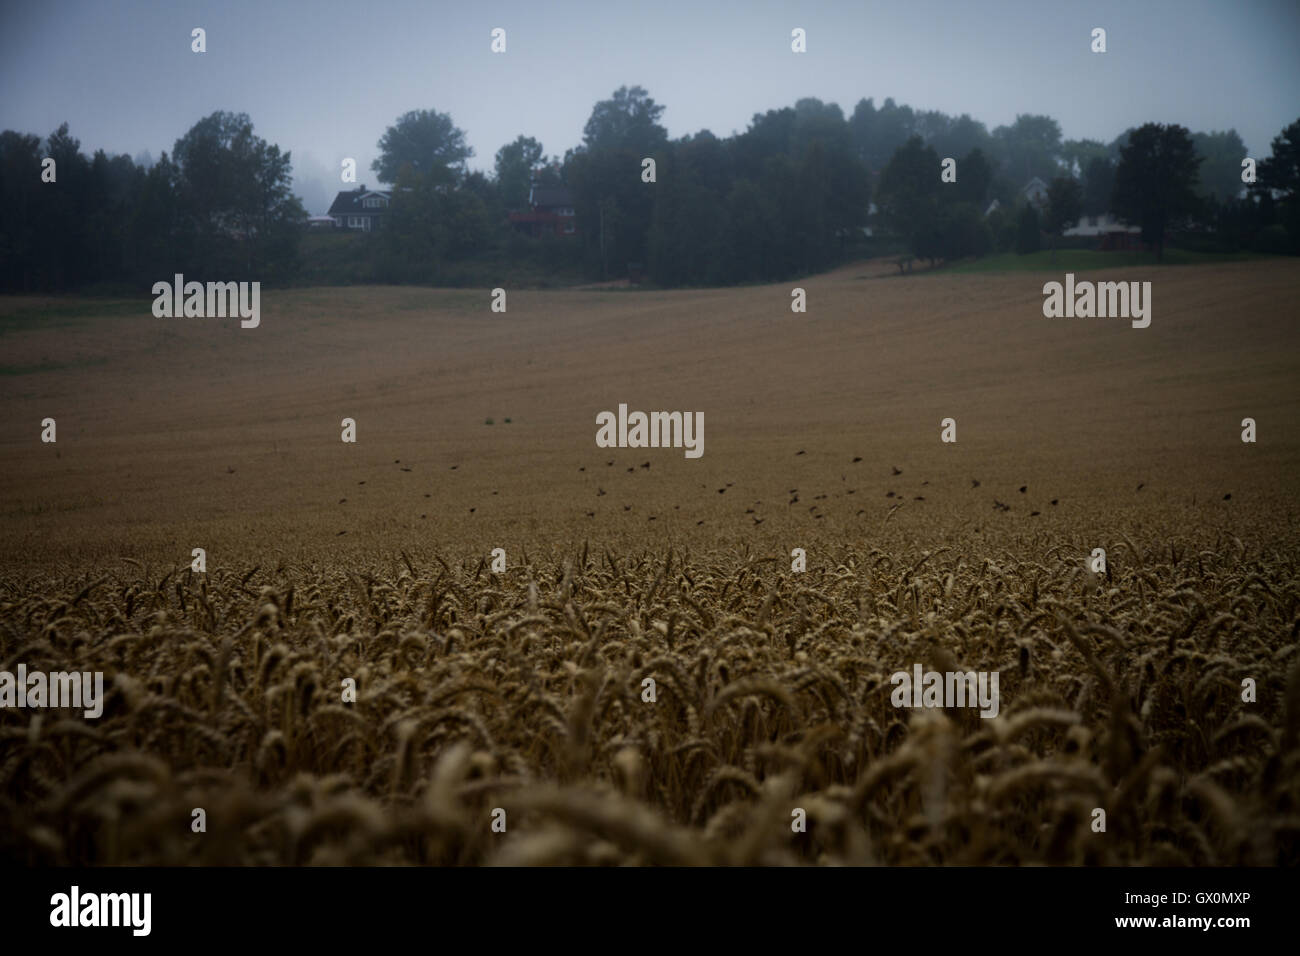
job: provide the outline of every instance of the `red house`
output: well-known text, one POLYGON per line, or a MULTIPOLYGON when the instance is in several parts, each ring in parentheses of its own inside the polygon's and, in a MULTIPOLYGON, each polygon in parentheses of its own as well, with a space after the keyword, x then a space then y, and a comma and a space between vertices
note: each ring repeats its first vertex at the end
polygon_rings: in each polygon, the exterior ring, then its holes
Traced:
POLYGON ((528 211, 512 212, 508 217, 512 227, 528 235, 536 237, 547 236, 574 237, 577 233, 574 203, 570 189, 561 185, 543 185, 534 183, 529 192, 528 211))

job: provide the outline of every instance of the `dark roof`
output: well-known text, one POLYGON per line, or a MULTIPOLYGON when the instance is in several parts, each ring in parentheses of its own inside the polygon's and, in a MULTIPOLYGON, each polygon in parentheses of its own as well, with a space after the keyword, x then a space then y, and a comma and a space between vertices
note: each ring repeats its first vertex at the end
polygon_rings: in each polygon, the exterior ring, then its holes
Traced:
POLYGON ((373 214, 383 209, 365 208, 362 201, 366 196, 381 196, 387 199, 391 199, 389 191, 369 190, 363 185, 354 190, 338 192, 327 214, 331 216, 353 213, 362 213, 373 214))
POLYGON ((569 188, 562 185, 534 185, 531 190, 530 201, 534 207, 565 207, 575 205, 569 188))

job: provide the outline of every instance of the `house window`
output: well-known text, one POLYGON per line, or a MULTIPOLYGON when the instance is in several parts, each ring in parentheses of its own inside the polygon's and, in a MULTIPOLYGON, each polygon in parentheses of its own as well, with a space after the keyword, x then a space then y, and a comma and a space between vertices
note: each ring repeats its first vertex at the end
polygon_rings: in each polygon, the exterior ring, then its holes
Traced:
POLYGON ((338 217, 334 217, 334 222, 336 226, 340 228, 344 227, 345 223, 345 219, 341 216, 336 216, 338 217))
POLYGON ((575 215, 575 211, 573 207, 562 207, 558 209, 558 215, 565 217, 571 217, 575 215))
POLYGON ((348 228, 359 228, 368 231, 370 227, 370 217, 362 216, 348 216, 348 228))
POLYGON ((386 204, 386 200, 381 197, 368 197, 363 202, 363 206, 367 208, 381 208, 386 204))
POLYGON ((563 232, 566 234, 575 234, 575 226, 573 222, 569 222, 564 224, 563 232))

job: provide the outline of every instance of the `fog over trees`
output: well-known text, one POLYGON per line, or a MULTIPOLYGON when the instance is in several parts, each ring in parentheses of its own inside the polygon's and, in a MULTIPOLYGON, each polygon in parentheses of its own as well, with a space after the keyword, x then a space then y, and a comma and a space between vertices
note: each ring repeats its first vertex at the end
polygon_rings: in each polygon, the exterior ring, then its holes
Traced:
MULTIPOLYGON (((623 86, 593 106, 579 143, 553 155, 526 131, 497 151, 491 174, 468 171, 473 152, 453 117, 428 106, 399 115, 382 135, 372 173, 393 195, 390 222, 376 235, 307 236, 289 153, 255 135, 250 116, 219 111, 203 118, 159 156, 86 154, 65 123, 48 136, 0 132, 0 287, 11 291, 140 286, 180 271, 271 281, 473 283, 486 269, 512 270, 531 263, 543 271, 599 280, 641 274, 663 286, 775 281, 816 272, 852 257, 894 253, 935 263, 1000 251, 1028 252, 1053 242, 1078 219, 1111 214, 1142 229, 1142 238, 1160 250, 1173 235, 1191 237, 1203 248, 1293 253, 1300 249, 1296 178, 1300 120, 1278 133, 1254 183, 1243 182, 1244 145, 1235 130, 1198 132, 1155 122, 1123 131, 1110 142, 1066 139, 1051 116, 1026 114, 991 130, 978 120, 863 97, 847 116, 839 105, 811 98, 754 115, 745 130, 722 139, 707 130, 671 139, 661 121, 664 109, 642 86, 623 86), (564 186, 572 197, 577 229, 572 237, 529 238, 512 230, 507 214, 525 209, 533 182, 564 186), (1025 187, 1037 178, 1048 200, 1029 203, 1025 187)), ((313 163, 306 181, 316 190, 348 188, 319 180, 321 167, 313 163)))

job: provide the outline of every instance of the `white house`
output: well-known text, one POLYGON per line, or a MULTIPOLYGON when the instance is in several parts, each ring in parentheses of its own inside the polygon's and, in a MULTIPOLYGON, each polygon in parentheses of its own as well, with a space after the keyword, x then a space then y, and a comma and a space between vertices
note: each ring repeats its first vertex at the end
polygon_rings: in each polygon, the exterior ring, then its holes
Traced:
POLYGON ((1048 200, 1048 187, 1040 178, 1035 176, 1021 189, 1021 195, 1028 202, 1040 208, 1046 207, 1048 200))
POLYGON ((1125 225, 1112 215, 1108 213, 1100 216, 1081 217, 1074 227, 1064 230, 1062 235, 1068 237, 1094 237, 1117 232, 1132 234, 1141 234, 1141 227, 1125 225))
POLYGON ((380 228, 389 211, 391 192, 385 191, 369 190, 363 185, 354 190, 339 192, 331 206, 328 214, 339 228, 365 231, 369 232, 380 228))

